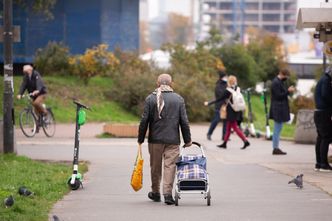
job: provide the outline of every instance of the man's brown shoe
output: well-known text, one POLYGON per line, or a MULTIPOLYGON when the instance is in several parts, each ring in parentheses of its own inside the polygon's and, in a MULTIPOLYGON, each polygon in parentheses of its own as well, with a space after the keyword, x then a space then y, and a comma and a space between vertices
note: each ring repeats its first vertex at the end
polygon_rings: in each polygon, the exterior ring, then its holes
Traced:
POLYGON ((275 155, 286 155, 287 153, 282 151, 281 149, 277 148, 273 149, 273 150, 272 154, 275 155))

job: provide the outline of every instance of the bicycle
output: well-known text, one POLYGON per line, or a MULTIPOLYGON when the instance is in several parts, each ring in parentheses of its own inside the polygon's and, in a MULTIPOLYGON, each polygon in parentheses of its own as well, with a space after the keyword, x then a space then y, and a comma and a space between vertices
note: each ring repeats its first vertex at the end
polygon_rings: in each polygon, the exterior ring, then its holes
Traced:
POLYGON ((27 107, 20 113, 19 119, 20 127, 22 131, 25 136, 30 138, 35 136, 35 134, 40 132, 39 131, 40 127, 42 127, 44 132, 47 137, 53 137, 55 133, 56 125, 56 124, 53 112, 52 112, 51 108, 46 108, 47 112, 47 116, 39 116, 39 114, 35 113, 32 103, 31 94, 26 94, 21 97, 27 99, 28 103, 27 107))

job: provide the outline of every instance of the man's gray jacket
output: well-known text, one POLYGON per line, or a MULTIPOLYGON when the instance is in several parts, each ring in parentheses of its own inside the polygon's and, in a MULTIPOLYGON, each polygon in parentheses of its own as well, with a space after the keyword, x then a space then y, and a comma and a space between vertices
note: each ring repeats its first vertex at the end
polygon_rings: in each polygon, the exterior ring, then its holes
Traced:
POLYGON ((165 105, 161 113, 161 120, 158 115, 157 102, 157 97, 155 93, 150 94, 145 101, 144 110, 139 127, 138 143, 143 143, 148 127, 149 129, 148 143, 165 144, 180 144, 180 137, 179 128, 181 128, 184 143, 191 143, 191 135, 184 100, 181 96, 176 93, 172 92, 162 92, 163 100, 164 98, 165 105))

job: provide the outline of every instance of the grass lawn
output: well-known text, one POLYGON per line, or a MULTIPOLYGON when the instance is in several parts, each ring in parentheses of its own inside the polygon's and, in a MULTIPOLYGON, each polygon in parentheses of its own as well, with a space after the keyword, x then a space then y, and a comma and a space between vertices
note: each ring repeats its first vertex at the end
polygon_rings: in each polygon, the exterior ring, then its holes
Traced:
MULTIPOLYGON (((65 194, 69 192, 69 189, 66 183, 71 173, 72 169, 71 165, 62 163, 51 163, 34 161, 26 157, 10 155, 0 155, 0 221, 46 221, 48 218, 48 214, 54 203, 61 199, 65 194), (30 197, 23 197, 18 194, 18 188, 21 186, 25 186, 36 194, 30 197), (13 195, 15 202, 12 208, 5 208, 3 204, 3 200, 10 195, 13 195)), ((80 172, 87 172, 87 164, 80 164, 80 172)))
MULTIPOLYGON (((86 85, 76 77, 72 76, 63 77, 45 76, 43 78, 48 90, 48 95, 46 103, 47 106, 52 107, 57 122, 68 123, 73 123, 75 120, 75 106, 72 102, 72 98, 80 99, 82 102, 91 107, 92 110, 87 112, 87 122, 113 122, 124 123, 137 122, 138 118, 122 108, 119 104, 106 98, 105 94, 109 91, 112 85, 112 79, 108 77, 98 77, 92 78, 88 85, 86 85)), ((23 77, 14 77, 15 98, 14 102, 16 121, 17 123, 18 121, 19 114, 27 104, 27 100, 17 100, 16 97, 23 77)), ((0 87, 0 104, 2 107, 3 91, 3 87, 0 87)), ((0 116, 4 114, 2 108, 0 110, 0 116)), ((0 82, 3 82, 3 76, 0 77, 0 82)))

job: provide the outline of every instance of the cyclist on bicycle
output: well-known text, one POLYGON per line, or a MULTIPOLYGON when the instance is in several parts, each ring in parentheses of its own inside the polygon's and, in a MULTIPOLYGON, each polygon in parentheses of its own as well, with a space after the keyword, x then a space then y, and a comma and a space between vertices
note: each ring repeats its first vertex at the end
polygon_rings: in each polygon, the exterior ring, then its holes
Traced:
POLYGON ((21 98, 24 93, 26 89, 30 95, 31 93, 32 103, 32 104, 35 109, 36 113, 40 115, 41 116, 46 116, 48 111, 44 108, 43 104, 45 100, 46 96, 46 88, 39 73, 40 72, 35 71, 31 65, 24 65, 23 67, 23 71, 24 75, 22 83, 20 87, 19 93, 17 96, 18 99, 22 99, 21 98))

